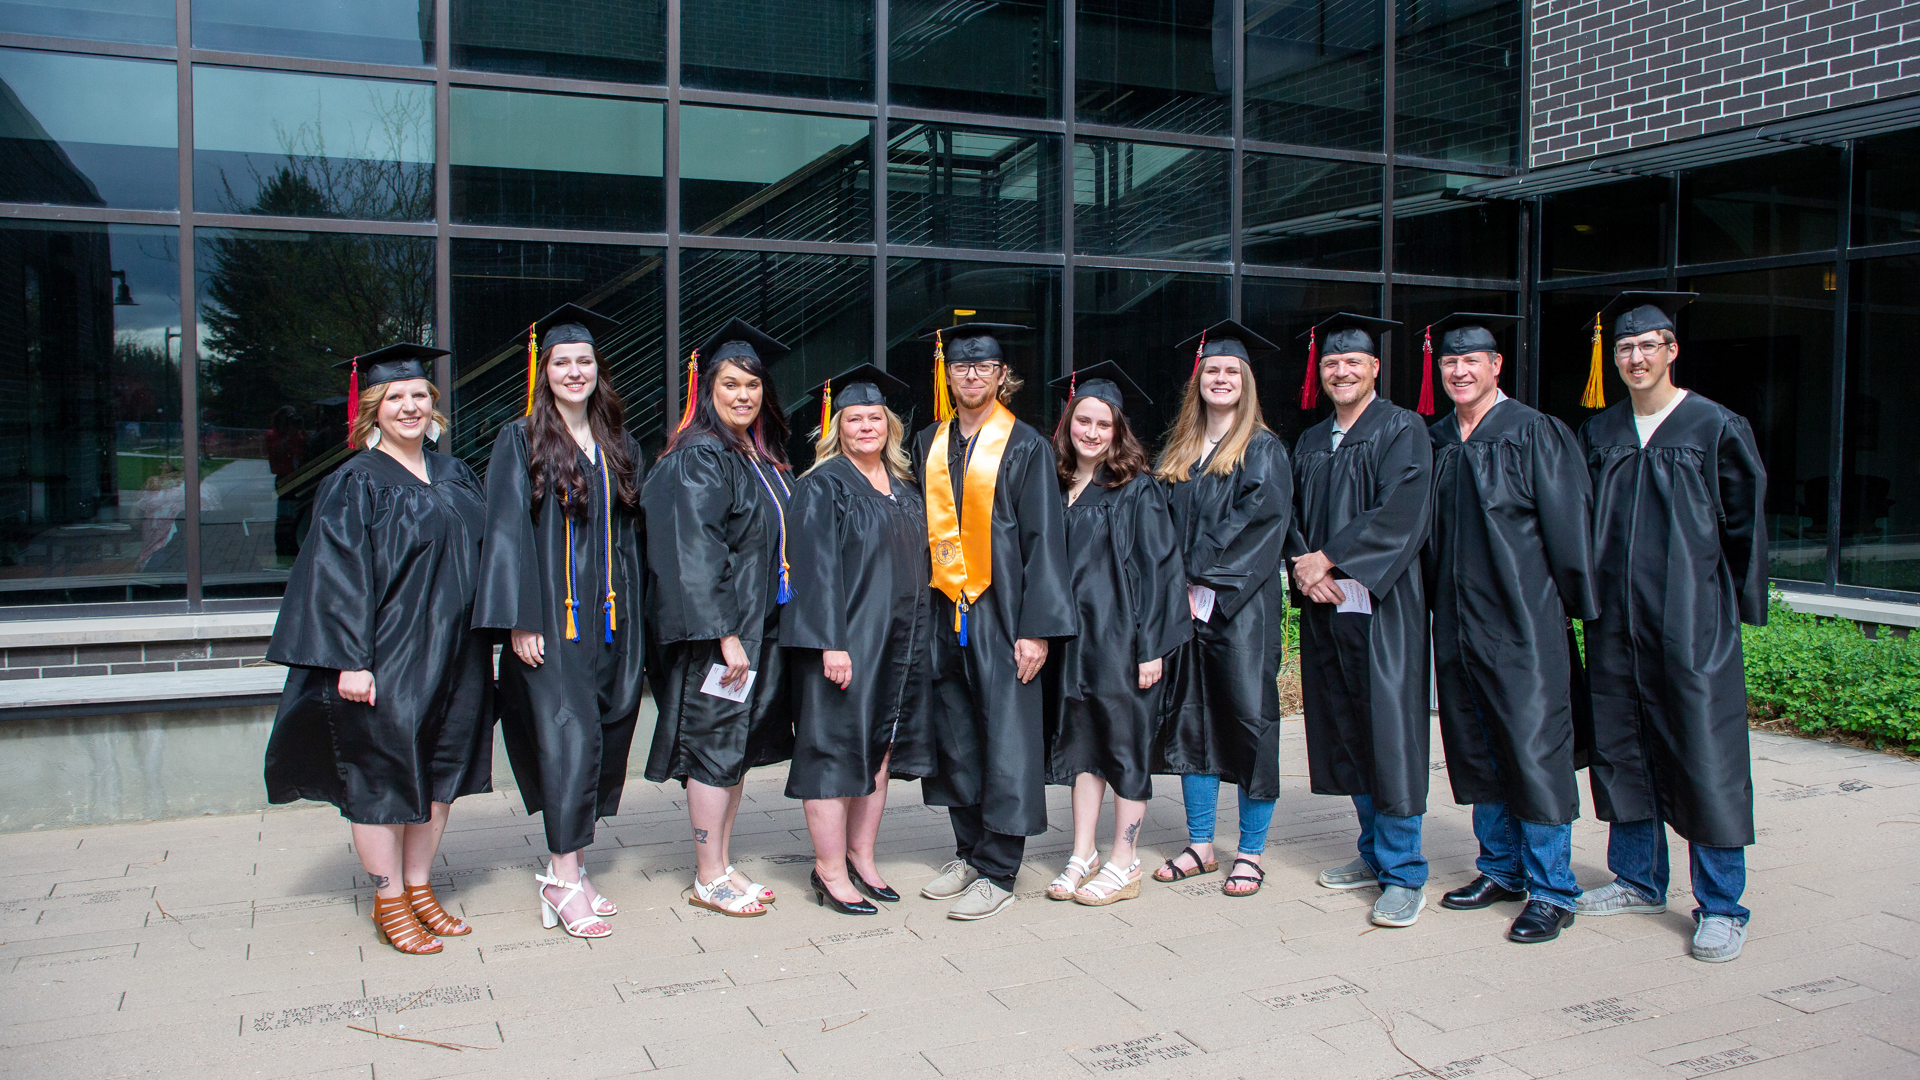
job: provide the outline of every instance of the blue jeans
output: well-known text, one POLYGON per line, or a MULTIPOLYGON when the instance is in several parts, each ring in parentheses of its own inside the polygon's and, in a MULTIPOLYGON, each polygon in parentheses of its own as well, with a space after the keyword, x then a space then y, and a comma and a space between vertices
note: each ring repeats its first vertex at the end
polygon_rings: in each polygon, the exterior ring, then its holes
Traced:
MULTIPOLYGON (((1217 775, 1182 774, 1181 779, 1182 791, 1188 825, 1189 838, 1192 843, 1212 843, 1215 833, 1216 813, 1221 781, 1217 775)), ((1238 853, 1245 855, 1263 854, 1277 800, 1261 800, 1248 798, 1242 788, 1238 800, 1239 836, 1237 846, 1238 853)))
MULTIPOLYGON (((1621 882, 1647 898, 1664 901, 1671 876, 1665 822, 1657 818, 1640 821, 1611 823, 1607 866, 1621 882)), ((1746 884, 1744 848, 1712 847, 1690 843, 1690 865, 1693 891, 1698 905, 1693 912, 1696 920, 1703 914, 1721 915, 1745 924, 1751 911, 1739 903, 1746 884)))
POLYGON ((1427 881, 1429 868, 1421 847, 1422 816, 1399 817, 1375 813, 1371 795, 1356 795, 1352 797, 1360 825, 1358 853, 1374 871, 1382 886, 1395 885, 1411 889, 1421 889, 1427 881))
POLYGON ((1571 824, 1543 825, 1523 821, 1509 813, 1505 803, 1482 803, 1473 805, 1472 822, 1481 851, 1475 865, 1480 872, 1506 889, 1528 892, 1530 900, 1538 900, 1571 911, 1580 890, 1571 868, 1571 824))

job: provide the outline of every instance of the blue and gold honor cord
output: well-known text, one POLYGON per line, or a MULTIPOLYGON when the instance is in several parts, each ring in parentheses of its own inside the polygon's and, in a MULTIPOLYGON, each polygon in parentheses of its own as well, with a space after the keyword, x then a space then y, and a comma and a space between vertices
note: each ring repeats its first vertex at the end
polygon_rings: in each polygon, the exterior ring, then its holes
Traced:
MULTIPOLYGON (((776 596, 776 604, 784 605, 792 599, 787 552, 787 529, 784 517, 784 510, 770 483, 757 462, 750 458, 749 462, 767 491, 776 511, 779 531, 779 557, 780 563, 779 584, 776 596)), ((791 489, 776 467, 775 474, 781 481, 781 489, 791 498, 791 489)))
MULTIPOLYGON (((613 581, 613 558, 611 532, 611 487, 604 454, 596 445, 595 452, 603 487, 604 503, 605 580, 607 591, 603 606, 604 617, 604 642, 612 643, 617 626, 617 597, 613 581)), ((571 516, 563 507, 566 545, 565 560, 566 591, 565 608, 565 636, 568 641, 579 640, 575 611, 577 603, 574 593, 574 572, 572 564, 573 526, 571 516)), ((783 557, 784 561, 784 528, 783 524, 783 557)))

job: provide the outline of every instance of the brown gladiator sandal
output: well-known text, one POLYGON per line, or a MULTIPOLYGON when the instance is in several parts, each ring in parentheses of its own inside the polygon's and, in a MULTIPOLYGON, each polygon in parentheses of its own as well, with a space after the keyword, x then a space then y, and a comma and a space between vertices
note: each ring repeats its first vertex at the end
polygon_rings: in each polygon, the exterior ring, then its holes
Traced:
POLYGON ((470 934, 472 928, 462 920, 453 916, 438 903, 430 884, 404 886, 404 895, 412 911, 432 934, 442 937, 470 934))
POLYGON ((406 895, 388 898, 375 896, 373 918, 378 935, 399 952, 418 955, 433 954, 442 952, 443 944, 428 931, 408 904, 406 895))

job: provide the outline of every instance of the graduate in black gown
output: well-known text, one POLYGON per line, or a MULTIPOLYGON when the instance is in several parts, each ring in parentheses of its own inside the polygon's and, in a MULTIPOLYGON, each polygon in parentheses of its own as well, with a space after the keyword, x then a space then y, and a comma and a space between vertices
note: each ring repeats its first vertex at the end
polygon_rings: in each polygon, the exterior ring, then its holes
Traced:
POLYGON ((792 682, 795 743, 785 794, 802 800, 817 859, 811 883, 818 901, 844 914, 873 914, 878 910, 866 900, 898 901, 873 860, 890 777, 909 780, 930 776, 936 767, 933 733, 927 710, 931 692, 931 604, 924 506, 914 480, 902 420, 886 406, 887 394, 902 395, 908 386, 869 364, 863 364, 818 388, 793 414, 815 431, 815 465, 794 484, 789 555, 794 593, 804 600, 783 606, 780 633, 792 682))
POLYGON ((1194 363, 1178 416, 1161 455, 1157 476, 1168 485, 1188 601, 1192 638, 1171 659, 1163 722, 1155 745, 1155 771, 1180 774, 1189 844, 1155 871, 1156 880, 1173 881, 1218 869, 1213 845, 1221 781, 1237 785, 1238 837, 1222 892, 1235 897, 1252 896, 1264 884, 1263 853, 1279 791, 1278 742, 1280 712, 1277 679, 1285 644, 1285 594, 1281 578, 1282 554, 1293 516, 1292 475, 1286 448, 1264 423, 1250 357, 1277 351, 1265 338, 1229 319, 1178 346, 1182 356, 1192 349, 1194 363))
POLYGON ((1026 328, 973 322, 943 330, 934 335, 936 424, 917 434, 915 462, 928 512, 928 542, 933 565, 934 696, 932 714, 938 745, 937 774, 922 785, 926 804, 949 807, 957 854, 921 892, 929 899, 956 901, 948 916, 964 920, 988 918, 1013 901, 1012 888, 1028 836, 1046 832, 1043 684, 1037 679, 1053 641, 1076 633, 1062 501, 1051 443, 1012 414, 1005 403, 1020 386, 996 334, 1026 328))
POLYGON ((1376 395, 1379 361, 1375 333, 1397 323, 1342 312, 1309 331, 1309 363, 1301 404, 1310 408, 1322 388, 1332 400, 1335 413, 1303 434, 1295 446, 1297 527, 1291 545, 1294 587, 1301 593, 1301 664, 1311 787, 1314 793, 1351 796, 1360 821, 1359 858, 1319 875, 1320 885, 1339 890, 1381 886, 1371 921, 1380 926, 1410 926, 1424 907, 1428 866, 1420 848, 1430 764, 1429 622, 1418 558, 1426 538, 1430 512, 1432 445, 1420 416, 1376 395))
MULTIPOLYGON (((1666 824, 1689 842, 1697 926, 1691 950, 1697 959, 1716 963, 1738 957, 1746 936, 1744 847, 1755 841, 1741 624, 1764 625, 1769 567, 1764 507, 1766 475, 1749 421, 1701 395, 1675 387, 1670 372, 1680 353, 1673 322, 1693 293, 1625 293, 1610 304, 1595 323, 1596 351, 1602 326, 1610 328, 1614 364, 1630 394, 1588 421, 1580 431, 1595 492, 1595 556, 1600 612, 1584 629, 1592 698, 1591 785, 1598 817, 1611 822, 1608 863, 1617 880, 1581 895, 1577 909, 1582 916, 1664 912, 1668 880, 1666 824)), ((1602 391, 1597 354, 1586 400, 1598 407, 1602 391)))
POLYGON ((1591 567, 1592 493, 1579 443, 1563 423, 1507 397, 1497 386, 1504 362, 1494 333, 1518 321, 1514 316, 1460 313, 1431 324, 1426 337, 1438 340, 1439 375, 1454 410, 1428 429, 1434 449, 1434 522, 1423 557, 1427 593, 1431 603, 1441 732, 1455 802, 1470 805, 1479 849, 1477 878, 1441 898, 1442 907, 1469 911, 1508 901, 1527 902, 1508 930, 1510 939, 1524 944, 1553 940, 1572 920, 1578 888, 1571 866, 1571 822, 1578 816, 1573 695, 1578 673, 1568 618, 1590 618, 1597 612, 1591 567))
POLYGON ((1048 700, 1048 782, 1072 787, 1074 845, 1065 871, 1049 886, 1048 897, 1098 907, 1139 896, 1141 875, 1135 846, 1152 793, 1152 746, 1160 716, 1165 658, 1191 636, 1185 573, 1164 487, 1151 474, 1146 453, 1126 421, 1125 402, 1151 403, 1119 366, 1108 360, 1053 382, 1068 398, 1053 435, 1053 448, 1067 501, 1066 528, 1080 635, 1052 651, 1046 673, 1048 700), (1095 874, 1097 826, 1107 786, 1115 795, 1114 843, 1109 858, 1095 874))
POLYGON ((789 567, 793 543, 789 507, 792 483, 785 455, 787 427, 769 371, 788 347, 737 318, 707 340, 689 363, 686 411, 642 492, 653 580, 651 618, 660 653, 655 692, 659 713, 645 775, 654 782, 677 780, 685 784, 697 865, 692 904, 733 916, 761 916, 774 895, 731 865, 730 842, 747 769, 789 759, 794 739, 780 630, 781 606, 795 597, 789 567))
POLYGON ((541 813, 550 858, 547 875, 538 875, 544 925, 582 937, 606 937, 618 905, 598 894, 585 871, 584 850, 594 842, 596 819, 617 813, 640 705, 645 643, 641 616, 645 583, 637 502, 645 467, 640 449, 625 429, 622 403, 604 369, 595 337, 605 338, 618 324, 569 303, 529 327, 540 351, 530 359, 528 415, 500 428, 487 474, 489 529, 474 626, 491 629, 506 645, 499 660, 499 706, 503 740, 528 814, 541 813))
POLYGON ((313 506, 311 526, 290 575, 266 659, 290 668, 266 752, 265 783, 274 804, 304 798, 333 803, 352 824, 353 848, 375 887, 374 921, 381 936, 402 953, 440 953, 439 936, 467 934, 469 927, 440 908, 428 880, 454 799, 491 790, 492 688, 488 642, 469 628, 486 511, 479 482, 461 460, 423 449, 445 424, 425 363, 447 352, 403 343, 351 360, 349 445, 364 448, 322 481, 313 506))

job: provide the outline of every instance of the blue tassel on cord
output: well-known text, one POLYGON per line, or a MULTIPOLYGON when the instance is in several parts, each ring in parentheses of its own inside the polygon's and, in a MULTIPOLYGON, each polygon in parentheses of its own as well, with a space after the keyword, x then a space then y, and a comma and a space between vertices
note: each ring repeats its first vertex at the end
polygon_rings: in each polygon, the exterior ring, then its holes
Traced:
POLYGON ((788 571, 784 567, 780 574, 776 598, 776 604, 783 605, 789 603, 793 597, 789 581, 788 571))
POLYGON ((614 642, 613 615, 614 601, 605 601, 603 605, 603 611, 606 616, 604 642, 609 643, 614 642))
POLYGON ((963 607, 959 614, 958 641, 959 646, 965 647, 969 644, 968 629, 968 613, 963 607))

